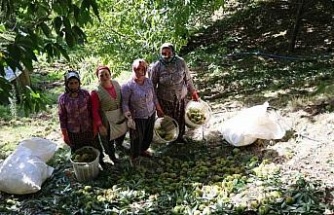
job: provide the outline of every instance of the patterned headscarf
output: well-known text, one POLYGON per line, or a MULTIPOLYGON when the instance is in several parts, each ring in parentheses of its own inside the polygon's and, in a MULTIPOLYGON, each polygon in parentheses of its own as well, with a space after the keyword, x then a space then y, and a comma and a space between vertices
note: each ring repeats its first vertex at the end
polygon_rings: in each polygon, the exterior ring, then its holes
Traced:
POLYGON ((67 84, 68 85, 69 80, 74 78, 78 80, 79 82, 79 88, 80 90, 81 80, 80 82, 80 77, 77 71, 72 70, 68 70, 64 75, 65 85, 65 92, 68 93, 72 91, 68 88, 67 84))
POLYGON ((161 45, 160 50, 160 58, 159 60, 164 64, 169 64, 175 61, 175 55, 176 57, 174 45, 171 43, 165 43, 161 45), (172 54, 170 59, 168 59, 168 60, 163 57, 162 53, 163 49, 164 49, 167 48, 171 50, 172 54))

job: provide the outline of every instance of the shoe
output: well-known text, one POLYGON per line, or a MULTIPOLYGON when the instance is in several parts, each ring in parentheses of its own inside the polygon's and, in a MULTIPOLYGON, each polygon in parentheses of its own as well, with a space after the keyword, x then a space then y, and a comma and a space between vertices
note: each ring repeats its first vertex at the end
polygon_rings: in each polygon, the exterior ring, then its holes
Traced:
POLYGON ((114 164, 114 165, 120 163, 119 157, 118 159, 116 156, 113 156, 111 159, 114 164))
POLYGON ((189 143, 188 140, 187 140, 184 138, 180 138, 176 140, 172 143, 174 143, 180 145, 188 144, 189 143))
POLYGON ((141 156, 151 158, 152 156, 152 154, 148 151, 147 150, 142 152, 141 152, 140 156, 141 154, 141 156))
POLYGON ((103 163, 105 164, 99 164, 99 169, 102 171, 108 171, 112 169, 113 165, 114 164, 107 163, 103 163))

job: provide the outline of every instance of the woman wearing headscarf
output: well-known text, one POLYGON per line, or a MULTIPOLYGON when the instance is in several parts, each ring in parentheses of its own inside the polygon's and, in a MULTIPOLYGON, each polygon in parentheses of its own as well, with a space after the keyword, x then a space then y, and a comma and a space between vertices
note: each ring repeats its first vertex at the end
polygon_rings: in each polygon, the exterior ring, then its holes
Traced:
POLYGON ((81 84, 79 74, 75 71, 69 71, 64 75, 65 83, 65 92, 59 96, 58 101, 58 113, 62 135, 65 143, 70 146, 72 154, 78 149, 84 146, 93 146, 94 144, 92 121, 91 108, 91 101, 89 92, 86 90, 80 88, 81 84))
POLYGON ((119 84, 116 80, 111 80, 111 72, 108 66, 99 66, 96 70, 96 76, 98 77, 99 83, 96 89, 91 92, 92 105, 94 125, 97 131, 106 154, 108 155, 113 162, 117 161, 115 154, 115 145, 121 147, 126 135, 127 129, 126 119, 122 111, 121 105, 121 88, 119 84))
POLYGON ((128 120, 128 122, 132 122, 130 126, 131 152, 131 161, 133 162, 140 156, 152 157, 149 151, 147 151, 149 148, 153 138, 153 133, 155 118, 155 114, 157 110, 158 116, 163 116, 163 112, 160 106, 154 91, 153 85, 150 79, 146 77, 147 68, 147 64, 145 60, 141 59, 136 59, 132 65, 132 75, 129 81, 122 85, 122 94, 123 98, 122 102, 122 106, 125 116, 128 120))
POLYGON ((174 47, 171 43, 164 43, 160 49, 160 59, 149 67, 149 75, 155 89, 158 100, 164 113, 165 114, 173 118, 178 122, 180 130, 178 138, 175 142, 182 143, 186 142, 184 138, 185 130, 185 121, 184 117, 188 91, 190 93, 193 100, 198 101, 199 99, 196 88, 194 86, 193 81, 188 68, 184 59, 176 55, 174 47))

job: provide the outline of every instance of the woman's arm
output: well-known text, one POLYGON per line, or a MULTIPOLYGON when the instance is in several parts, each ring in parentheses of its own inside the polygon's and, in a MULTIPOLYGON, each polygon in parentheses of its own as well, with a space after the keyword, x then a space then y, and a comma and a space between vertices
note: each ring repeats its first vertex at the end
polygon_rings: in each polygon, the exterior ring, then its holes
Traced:
POLYGON ((65 105, 64 96, 60 96, 58 100, 58 113, 60 125, 61 131, 63 138, 64 142, 68 145, 70 146, 71 145, 68 134, 67 127, 67 113, 65 105))
POLYGON ((123 84, 121 88, 122 102, 122 109, 124 114, 130 112, 130 107, 129 107, 131 91, 130 87, 128 83, 124 83, 126 84, 123 84))
POLYGON ((196 101, 200 100, 199 99, 199 97, 196 89, 194 85, 193 80, 190 73, 189 69, 186 63, 183 59, 181 59, 183 63, 185 74, 185 82, 187 86, 187 88, 191 95, 193 100, 196 101))

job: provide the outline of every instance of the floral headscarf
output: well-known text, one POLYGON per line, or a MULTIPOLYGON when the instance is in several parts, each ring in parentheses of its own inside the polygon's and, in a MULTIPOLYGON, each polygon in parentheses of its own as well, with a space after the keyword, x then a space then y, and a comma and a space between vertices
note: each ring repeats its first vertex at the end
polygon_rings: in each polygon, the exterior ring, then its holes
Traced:
POLYGON ((69 93, 70 92, 72 91, 68 88, 67 84, 68 85, 69 80, 74 78, 78 80, 79 82, 79 88, 80 90, 81 80, 80 82, 80 77, 77 71, 72 70, 68 70, 64 75, 65 85, 65 92, 69 93))

